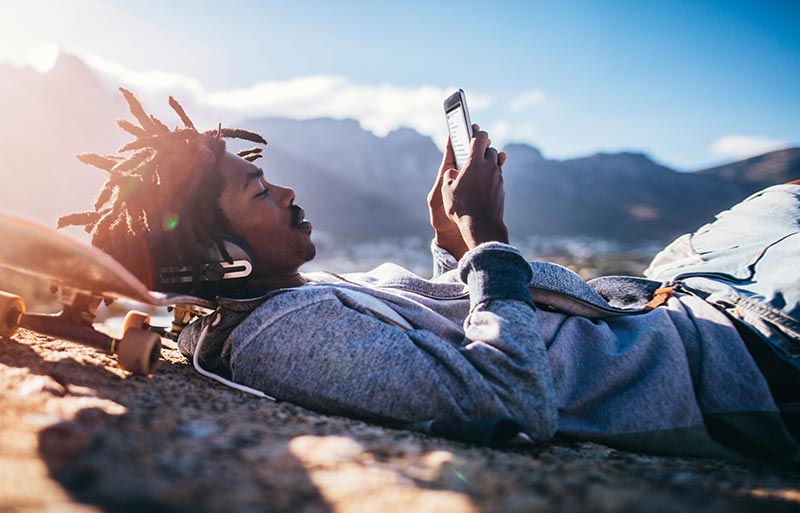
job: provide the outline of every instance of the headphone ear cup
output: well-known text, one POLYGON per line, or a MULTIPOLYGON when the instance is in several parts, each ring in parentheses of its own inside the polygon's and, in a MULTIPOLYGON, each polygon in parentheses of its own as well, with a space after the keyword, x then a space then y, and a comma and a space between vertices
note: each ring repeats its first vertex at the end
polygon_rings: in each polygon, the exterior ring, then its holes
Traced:
POLYGON ((200 265, 195 267, 185 266, 170 266, 158 268, 155 282, 157 291, 188 294, 211 300, 220 295, 231 295, 245 286, 253 270, 253 258, 249 247, 245 242, 226 234, 219 237, 227 255, 227 259, 216 243, 210 250, 200 265))
POLYGON ((230 295, 244 287, 253 271, 253 259, 249 246, 241 240, 226 234, 219 237, 230 261, 217 247, 204 266, 202 274, 195 280, 194 287, 196 294, 202 297, 212 298, 221 295, 230 295))
MULTIPOLYGON (((224 247, 231 259, 235 261, 245 261, 249 262, 252 269, 253 258, 250 248, 243 240, 226 235, 221 237, 224 247)), ((220 258, 224 260, 221 254, 220 258)))

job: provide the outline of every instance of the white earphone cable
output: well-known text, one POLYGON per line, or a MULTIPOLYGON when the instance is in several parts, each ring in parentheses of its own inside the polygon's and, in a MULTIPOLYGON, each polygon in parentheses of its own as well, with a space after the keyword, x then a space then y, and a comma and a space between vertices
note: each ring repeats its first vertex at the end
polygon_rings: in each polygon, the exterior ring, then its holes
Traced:
POLYGON ((193 365, 196 371, 200 374, 235 389, 263 398, 278 402, 276 398, 264 393, 261 391, 247 386, 236 383, 211 372, 207 371, 200 366, 199 359, 201 348, 210 327, 215 327, 221 320, 221 314, 216 311, 214 320, 203 329, 198 339, 193 356, 193 365))

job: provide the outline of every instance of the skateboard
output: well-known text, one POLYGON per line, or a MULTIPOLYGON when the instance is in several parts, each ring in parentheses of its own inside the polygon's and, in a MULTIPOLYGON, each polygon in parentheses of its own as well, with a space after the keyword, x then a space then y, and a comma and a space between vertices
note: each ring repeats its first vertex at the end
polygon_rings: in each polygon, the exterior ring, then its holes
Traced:
POLYGON ((20 327, 92 347, 116 356, 120 367, 135 374, 146 375, 153 373, 160 362, 161 336, 176 340, 181 330, 197 315, 205 315, 217 307, 212 301, 188 295, 153 292, 114 259, 97 248, 34 222, 0 212, 0 267, 8 268, 24 277, 40 291, 48 294, 62 306, 58 314, 27 312, 24 298, 4 291, 0 282, 0 337, 11 337, 20 327), (132 310, 125 315, 122 338, 115 338, 94 327, 97 310, 102 303, 110 304, 120 298, 142 304, 170 308, 173 313, 172 327, 150 327, 150 316, 143 312, 132 310))

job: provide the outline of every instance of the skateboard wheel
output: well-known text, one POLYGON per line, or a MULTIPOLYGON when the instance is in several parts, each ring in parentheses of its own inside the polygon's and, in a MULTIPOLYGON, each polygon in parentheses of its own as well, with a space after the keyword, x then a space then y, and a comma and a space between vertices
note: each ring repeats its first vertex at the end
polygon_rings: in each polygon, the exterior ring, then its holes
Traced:
POLYGON ((9 337, 15 333, 20 326, 25 312, 25 307, 23 299, 18 296, 0 291, 0 336, 5 337, 9 337))
POLYGON ((129 311, 124 318, 122 330, 123 334, 127 333, 129 329, 134 328, 145 330, 149 328, 151 318, 149 314, 137 311, 129 311))
POLYGON ((129 328, 118 342, 117 354, 119 366, 123 369, 139 375, 148 375, 154 372, 159 363, 161 344, 161 339, 157 334, 137 328, 129 328))

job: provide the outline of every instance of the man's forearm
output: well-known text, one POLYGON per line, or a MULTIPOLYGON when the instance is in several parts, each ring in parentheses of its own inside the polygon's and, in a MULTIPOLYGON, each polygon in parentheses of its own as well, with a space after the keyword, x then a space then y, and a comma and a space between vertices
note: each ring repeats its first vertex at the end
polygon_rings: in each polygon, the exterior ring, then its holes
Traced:
POLYGON ((469 249, 473 249, 481 244, 489 242, 494 242, 509 243, 508 230, 503 222, 492 222, 486 219, 480 219, 469 216, 464 216, 458 220, 457 224, 461 233, 463 239, 469 249))
POLYGON ((481 245, 464 256, 458 267, 460 278, 469 286, 471 307, 464 326, 467 344, 461 348, 465 356, 491 383, 496 394, 536 441, 549 439, 557 429, 558 419, 553 378, 537 313, 528 288, 532 275, 530 266, 516 249, 506 244, 490 243, 481 245))

